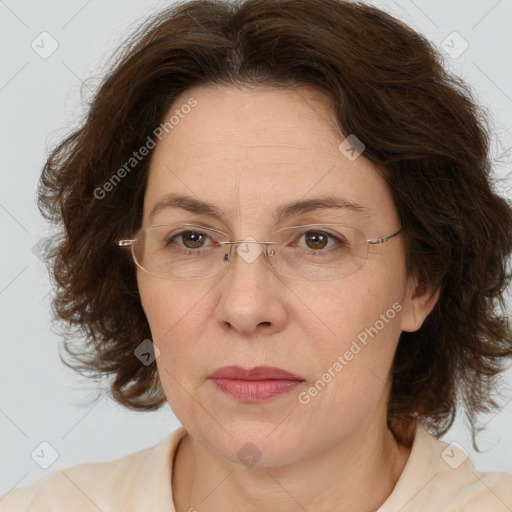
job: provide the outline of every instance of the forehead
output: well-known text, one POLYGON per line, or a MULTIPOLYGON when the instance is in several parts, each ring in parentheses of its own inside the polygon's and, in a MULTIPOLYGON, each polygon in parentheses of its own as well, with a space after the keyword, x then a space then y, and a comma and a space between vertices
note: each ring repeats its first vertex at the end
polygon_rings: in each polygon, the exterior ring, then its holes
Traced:
POLYGON ((368 207, 368 212, 374 215, 382 215, 393 206, 387 186, 374 165, 362 155, 354 160, 349 160, 339 149, 345 137, 337 126, 332 107, 327 97, 315 89, 303 88, 296 90, 261 87, 243 89, 232 87, 203 88, 186 90, 175 102, 165 119, 173 115, 179 120, 157 145, 152 156, 144 205, 144 216, 146 220, 156 203, 170 193, 185 194, 217 206, 231 218, 251 218, 271 214, 276 207, 294 200, 336 195, 348 201, 368 207), (195 103, 194 108, 180 110, 183 105, 190 104, 192 98, 195 103))

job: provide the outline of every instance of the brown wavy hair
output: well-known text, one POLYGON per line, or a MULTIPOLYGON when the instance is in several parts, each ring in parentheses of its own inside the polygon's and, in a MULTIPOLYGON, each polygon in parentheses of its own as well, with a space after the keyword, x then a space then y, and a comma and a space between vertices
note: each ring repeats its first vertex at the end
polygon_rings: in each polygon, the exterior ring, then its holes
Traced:
POLYGON ((141 225, 143 201, 151 152, 112 187, 103 186, 153 134, 178 96, 192 86, 265 84, 277 87, 312 86, 328 93, 342 133, 355 135, 366 145, 364 156, 382 168, 404 227, 407 273, 418 271, 424 282, 442 290, 439 301, 418 332, 402 332, 392 370, 392 385, 388 408, 388 424, 399 441, 409 444, 417 418, 435 435, 442 435, 452 424, 459 405, 464 404, 474 437, 477 415, 498 407, 493 395, 506 359, 512 357, 512 337, 505 311, 504 293, 509 280, 508 257, 512 249, 512 216, 510 204, 495 191, 490 154, 489 116, 475 101, 467 84, 443 68, 443 56, 427 39, 387 13, 363 3, 338 0, 264 0, 230 1, 198 0, 178 4, 148 17, 115 53, 79 127, 74 130, 50 152, 38 185, 38 207, 45 218, 62 228, 48 243, 47 261, 56 292, 52 302, 54 321, 60 323, 68 366, 89 377, 109 379, 108 390, 116 401, 133 410, 155 410, 166 402, 155 363, 145 366, 134 355, 134 348, 152 335, 140 301, 133 263, 114 241, 131 237, 141 225))

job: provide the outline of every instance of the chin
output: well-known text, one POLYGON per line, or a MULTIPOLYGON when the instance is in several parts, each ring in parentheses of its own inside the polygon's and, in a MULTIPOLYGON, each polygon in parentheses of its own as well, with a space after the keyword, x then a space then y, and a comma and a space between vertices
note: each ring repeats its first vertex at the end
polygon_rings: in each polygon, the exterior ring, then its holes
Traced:
POLYGON ((297 434, 293 426, 263 421, 237 421, 223 425, 229 434, 222 429, 219 431, 219 435, 211 436, 211 430, 201 436, 212 451, 231 463, 248 467, 269 467, 285 465, 299 460, 303 455, 302 450, 304 443, 297 434))

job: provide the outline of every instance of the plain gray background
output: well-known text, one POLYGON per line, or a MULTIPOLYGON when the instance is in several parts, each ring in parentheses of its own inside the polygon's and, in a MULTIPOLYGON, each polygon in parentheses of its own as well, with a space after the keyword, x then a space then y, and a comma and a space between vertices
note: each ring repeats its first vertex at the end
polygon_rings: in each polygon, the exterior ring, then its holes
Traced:
MULTIPOLYGON (((36 246, 49 232, 35 205, 36 186, 47 151, 75 125, 81 112, 80 88, 84 79, 98 75, 110 54, 144 16, 169 5, 170 1, 129 0, 47 1, 0 0, 0 33, 2 52, 0 72, 1 161, 0 214, 1 246, 0 301, 2 340, 0 347, 0 496, 15 486, 27 485, 54 470, 85 462, 110 460, 155 444, 180 425, 167 405, 159 412, 137 413, 124 410, 107 397, 88 404, 82 403, 95 396, 95 382, 86 382, 62 364, 58 356, 59 337, 50 330, 50 283, 36 246), (48 442, 58 453, 56 460, 45 470, 30 456, 36 450, 52 453, 41 442, 48 442), (51 44, 58 44, 56 51, 45 59, 40 52, 51 50, 51 44), (39 48, 38 53, 31 47, 33 40, 39 48)), ((505 151, 512 146, 510 128, 512 124, 512 0, 399 0, 370 2, 404 20, 445 50, 445 65, 470 84, 478 100, 492 112, 494 120, 493 149, 498 175, 511 167, 503 164, 505 151)), ((503 410, 481 419, 488 429, 477 437, 484 454, 476 454, 471 448, 467 429, 461 420, 442 438, 447 442, 456 441, 466 449, 477 468, 482 471, 499 470, 512 472, 512 371, 503 376, 503 410)), ((512 199, 512 184, 503 181, 497 186, 512 199)))

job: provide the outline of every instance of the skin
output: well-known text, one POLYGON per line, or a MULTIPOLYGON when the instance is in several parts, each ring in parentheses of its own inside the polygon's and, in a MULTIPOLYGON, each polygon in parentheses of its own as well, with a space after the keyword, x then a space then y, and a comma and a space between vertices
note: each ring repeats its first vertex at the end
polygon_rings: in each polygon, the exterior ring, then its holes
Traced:
MULTIPOLYGON (((175 281, 157 278, 139 270, 137 276, 141 299, 159 355, 156 361, 161 382, 172 410, 188 433, 179 445, 174 461, 172 488, 176 511, 255 511, 280 512, 303 511, 375 511, 390 494, 404 468, 411 449, 396 442, 386 423, 390 368, 401 331, 416 331, 433 308, 439 295, 406 273, 402 234, 383 244, 370 246, 367 262, 360 271, 336 281, 302 281, 276 274, 267 267, 264 255, 249 263, 237 256, 228 272, 196 281, 175 281), (262 365, 280 367, 307 380, 292 392, 259 404, 243 404, 217 390, 208 376, 219 367, 235 364, 247 368, 262 365), (351 345, 358 335, 377 321, 396 302, 403 308, 306 406, 297 401, 297 394, 311 387, 351 345), (253 467, 242 464, 236 453, 249 442, 256 446, 261 457, 253 467)), ((375 166, 363 155, 350 162, 337 147, 345 137, 338 129, 330 103, 323 93, 307 87, 294 90, 259 86, 251 89, 229 86, 188 89, 174 104, 173 111, 193 96, 198 105, 158 143, 152 157, 144 201, 143 226, 171 221, 204 222, 231 235, 231 240, 267 240, 273 228, 272 210, 284 203, 331 193, 369 208, 369 219, 348 211, 322 210, 285 221, 285 225, 338 222, 360 227, 370 239, 393 233, 402 227, 388 187, 375 166), (150 223, 149 213, 154 204, 169 192, 186 194, 212 203, 226 213, 221 222, 177 209, 164 211, 150 223)))

